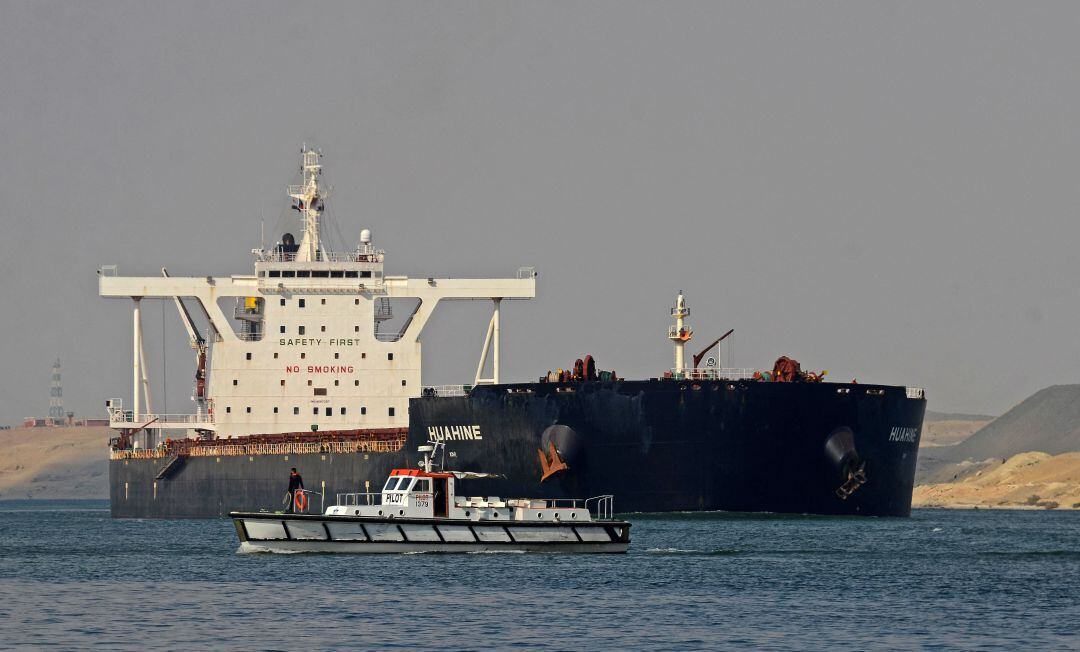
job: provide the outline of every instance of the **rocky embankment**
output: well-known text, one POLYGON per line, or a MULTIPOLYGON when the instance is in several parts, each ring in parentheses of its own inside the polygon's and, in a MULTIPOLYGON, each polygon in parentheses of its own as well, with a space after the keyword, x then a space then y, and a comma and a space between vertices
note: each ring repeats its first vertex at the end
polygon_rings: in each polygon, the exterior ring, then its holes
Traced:
POLYGON ((0 431, 0 499, 108 498, 108 474, 107 441, 114 434, 108 427, 65 427, 61 428, 17 428, 0 431))
POLYGON ((913 496, 913 507, 985 508, 1080 509, 1080 452, 1072 452, 1055 455, 1039 452, 1025 452, 1008 458, 964 463, 954 466, 955 476, 951 481, 918 485, 913 496))

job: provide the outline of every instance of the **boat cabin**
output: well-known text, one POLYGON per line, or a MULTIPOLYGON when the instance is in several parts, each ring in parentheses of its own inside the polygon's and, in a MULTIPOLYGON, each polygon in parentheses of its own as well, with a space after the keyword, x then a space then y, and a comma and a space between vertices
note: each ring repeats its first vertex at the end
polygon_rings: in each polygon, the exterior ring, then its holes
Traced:
POLYGON ((421 469, 393 469, 380 493, 337 494, 336 504, 326 510, 327 516, 349 516, 416 519, 444 518, 478 521, 538 521, 559 522, 590 521, 589 510, 574 500, 528 499, 503 499, 499 497, 473 497, 459 496, 456 492, 458 480, 478 479, 493 476, 483 473, 428 471, 421 469))

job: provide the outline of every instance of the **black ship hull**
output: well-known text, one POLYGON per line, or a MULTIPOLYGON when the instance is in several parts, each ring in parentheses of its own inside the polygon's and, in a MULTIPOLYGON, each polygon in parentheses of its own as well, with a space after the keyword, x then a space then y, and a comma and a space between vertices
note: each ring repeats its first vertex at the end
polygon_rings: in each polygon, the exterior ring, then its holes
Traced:
MULTIPOLYGON (((378 491, 391 469, 417 465, 417 447, 434 438, 445 441, 448 468, 505 474, 505 479, 473 480, 463 488, 467 494, 559 498, 614 494, 618 512, 652 512, 706 510, 885 516, 909 516, 925 400, 902 387, 821 383, 647 380, 635 381, 521 384, 477 387, 462 397, 423 397, 410 400, 410 427, 405 446, 397 452, 189 457, 169 473, 162 473, 168 459, 127 459, 110 461, 111 510, 114 517, 156 518, 223 517, 231 511, 281 510, 290 466, 299 468, 308 488, 324 493, 329 506, 335 493, 378 491), (551 464, 567 467, 541 483, 551 464)), ((324 506, 316 499, 312 512, 324 506)))

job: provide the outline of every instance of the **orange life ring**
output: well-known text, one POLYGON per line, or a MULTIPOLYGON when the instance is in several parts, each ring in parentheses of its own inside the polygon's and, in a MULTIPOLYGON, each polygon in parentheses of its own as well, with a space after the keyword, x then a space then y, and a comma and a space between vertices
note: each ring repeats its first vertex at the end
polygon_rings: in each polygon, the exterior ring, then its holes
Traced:
POLYGON ((306 494, 302 489, 295 492, 294 499, 294 506, 297 512, 306 512, 308 507, 308 498, 306 494))

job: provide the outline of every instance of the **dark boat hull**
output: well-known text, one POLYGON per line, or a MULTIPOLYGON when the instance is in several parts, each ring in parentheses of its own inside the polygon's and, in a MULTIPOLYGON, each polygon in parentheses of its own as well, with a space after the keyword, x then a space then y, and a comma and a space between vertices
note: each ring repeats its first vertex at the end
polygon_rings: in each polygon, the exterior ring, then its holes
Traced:
POLYGON ((270 455, 190 458, 166 479, 155 479, 166 460, 114 460, 110 464, 112 514, 117 517, 220 517, 236 510, 280 509, 290 466, 298 467, 310 489, 326 493, 328 506, 337 492, 377 491, 392 468, 417 465, 416 448, 432 436, 445 439, 449 467, 506 474, 506 479, 470 481, 463 489, 471 495, 569 497, 614 494, 618 512, 712 510, 887 516, 909 516, 925 399, 910 397, 903 387, 814 383, 649 380, 560 384, 538 383, 477 387, 467 397, 421 397, 410 401, 410 430, 405 448, 393 453, 270 455), (569 468, 543 483, 539 453, 544 430, 559 424, 556 447, 569 468), (860 465, 866 477, 845 499, 837 492, 860 465))

